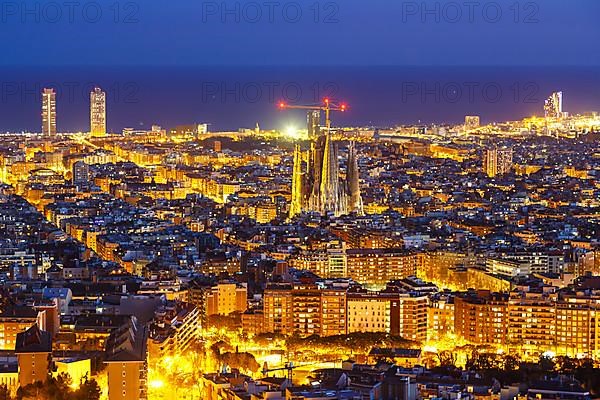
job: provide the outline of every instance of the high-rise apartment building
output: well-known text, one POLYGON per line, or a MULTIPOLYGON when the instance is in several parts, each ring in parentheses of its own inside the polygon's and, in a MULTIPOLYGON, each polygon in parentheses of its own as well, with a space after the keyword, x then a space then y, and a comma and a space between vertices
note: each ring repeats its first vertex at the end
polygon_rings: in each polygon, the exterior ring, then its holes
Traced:
POLYGON ((522 287, 507 294, 491 293, 487 291, 472 291, 457 295, 454 299, 454 326, 456 335, 474 344, 498 345, 511 351, 535 357, 547 352, 579 358, 600 356, 600 297, 596 291, 578 291, 556 292, 550 287, 532 289, 527 287, 522 287))
POLYGON ((106 355, 105 362, 107 366, 108 384, 108 400, 147 400, 147 375, 148 371, 147 356, 148 328, 142 324, 138 323, 132 316, 126 323, 111 333, 106 343, 106 355))
POLYGON ((47 135, 56 135, 57 131, 56 120, 56 94, 54 89, 49 88, 45 88, 42 93, 42 134, 47 135))
POLYGON ((50 333, 41 330, 36 323, 25 331, 17 334, 16 338, 15 351, 17 355, 19 368, 18 377, 20 388, 38 382, 45 382, 51 369, 52 342, 50 333))
POLYGON ((556 308, 555 312, 556 318, 555 326, 556 338, 556 353, 562 355, 579 358, 584 357, 600 358, 600 298, 599 294, 581 293, 569 293, 562 296, 556 304, 556 308))
POLYGON ((92 136, 100 137, 106 135, 106 93, 99 88, 97 86, 90 94, 90 132, 92 136))
POLYGON ((391 325, 392 329, 391 333, 409 340, 420 342, 424 342, 427 338, 428 314, 428 297, 425 295, 421 295, 414 293, 400 293, 398 299, 391 302, 391 325))
POLYGON ((486 267, 487 271, 495 275, 502 276, 510 278, 521 277, 527 276, 531 274, 531 264, 527 262, 519 260, 507 259, 491 258, 486 259, 486 267))
POLYGON ((288 259, 290 267, 300 270, 307 270, 323 278, 329 278, 329 269, 330 265, 329 258, 329 252, 326 250, 315 250, 311 251, 305 250, 307 251, 302 251, 288 259))
POLYGON ((346 290, 337 288, 326 288, 321 290, 320 319, 321 326, 320 331, 320 336, 329 336, 343 334, 347 334, 347 309, 346 290))
POLYGON ((484 155, 483 166, 484 172, 490 177, 500 176, 509 173, 513 166, 513 153, 512 148, 493 148, 491 149, 487 149, 484 155))
POLYGON ((321 113, 319 110, 315 110, 307 112, 307 124, 308 138, 312 140, 316 139, 320 135, 321 113))
POLYGON ((563 91, 557 92, 552 93, 550 97, 545 101, 544 106, 544 114, 546 118, 559 119, 563 117, 563 91))
POLYGON ((482 291, 475 292, 473 291, 454 297, 454 330, 457 335, 474 344, 493 344, 502 345, 506 343, 507 331, 506 321, 507 307, 507 295, 482 291))
POLYGON ((32 308, 23 306, 5 306, 0 309, 0 350, 14 350, 16 343, 18 334, 25 331, 33 326, 37 324, 43 329, 45 328, 44 319, 44 312, 37 311, 32 308))
POLYGON ((273 284, 268 286, 264 293, 264 324, 263 331, 286 334, 296 334, 302 336, 318 335, 323 336, 346 334, 346 289, 331 287, 323 287, 313 284, 273 284))
POLYGON ((400 336, 408 340, 423 341, 427 340, 428 312, 428 296, 409 292, 393 287, 387 287, 384 291, 376 292, 362 290, 357 292, 352 290, 347 293, 347 302, 348 308, 347 315, 348 333, 357 332, 384 332, 396 336, 400 336))
POLYGON ((191 304, 182 302, 167 302, 156 310, 154 319, 149 329, 148 353, 149 357, 165 357, 184 353, 199 340, 202 323, 202 309, 191 304))
POLYGON ((480 117, 478 116, 465 116, 465 128, 466 130, 470 130, 475 129, 480 127, 480 117))
POLYGON ((552 273, 557 274, 563 271, 565 263, 565 255, 560 251, 521 251, 517 252, 509 252, 501 253, 501 258, 505 260, 511 260, 529 264, 528 268, 531 274, 538 273, 552 273))
POLYGON ((507 341, 508 347, 530 355, 536 355, 545 351, 553 351, 555 347, 555 312, 556 294, 542 291, 535 291, 524 290, 511 292, 509 299, 507 310, 507 324, 508 328, 507 341))
POLYGON ((388 296, 379 292, 360 292, 358 293, 348 293, 347 297, 348 333, 361 332, 381 332, 390 333, 391 329, 391 304, 392 300, 396 296, 388 296))
POLYGON ((390 281, 397 280, 416 275, 420 263, 419 254, 401 249, 353 249, 331 248, 326 250, 305 251, 293 256, 288 260, 291 267, 302 270, 308 270, 323 278, 350 278, 361 284, 383 287, 390 281))
POLYGON ((89 165, 82 161, 78 161, 73 164, 72 173, 73 174, 72 181, 75 186, 85 186, 90 184, 90 178, 89 165))
POLYGON ((247 308, 247 288, 245 284, 238 284, 231 282, 221 282, 214 286, 207 292, 206 303, 206 313, 208 316, 213 315, 228 315, 235 312, 244 312, 247 308))
POLYGON ((439 294, 429 298, 428 311, 428 322, 427 333, 428 339, 437 340, 448 334, 454 333, 454 297, 447 294, 439 294))
POLYGON ((293 334, 293 322, 292 301, 291 285, 282 284, 280 285, 270 285, 266 288, 263 296, 264 304, 264 317, 263 332, 268 332, 286 334, 293 334))
POLYGON ((344 278, 348 277, 347 260, 345 249, 332 247, 332 248, 327 249, 328 259, 328 264, 326 274, 327 277, 332 278, 344 278))
POLYGON ((419 263, 419 258, 417 254, 407 251, 391 249, 349 249, 346 251, 348 276, 360 284, 383 286, 390 281, 402 279, 417 274, 417 267, 419 263))

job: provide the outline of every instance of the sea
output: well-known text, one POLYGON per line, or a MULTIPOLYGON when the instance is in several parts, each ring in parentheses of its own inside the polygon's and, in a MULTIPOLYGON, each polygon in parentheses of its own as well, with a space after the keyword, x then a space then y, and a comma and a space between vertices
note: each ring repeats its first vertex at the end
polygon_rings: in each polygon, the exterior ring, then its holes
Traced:
POLYGON ((399 125, 461 123, 466 115, 478 115, 483 123, 516 120, 535 115, 543 115, 544 100, 554 92, 563 91, 563 110, 573 114, 600 111, 600 67, 529 67, 417 66, 221 66, 106 66, 28 67, 0 67, 0 132, 38 132, 41 128, 41 92, 43 88, 54 88, 56 92, 57 124, 60 132, 76 132, 89 130, 89 114, 90 92, 97 85, 107 93, 107 127, 112 132, 121 132, 123 128, 149 129, 154 125, 170 128, 179 125, 207 123, 211 131, 235 131, 241 128, 282 129, 306 127, 306 113, 301 110, 280 110, 277 104, 304 105, 320 104, 324 98, 347 106, 347 112, 333 114, 333 125, 388 128, 399 125))

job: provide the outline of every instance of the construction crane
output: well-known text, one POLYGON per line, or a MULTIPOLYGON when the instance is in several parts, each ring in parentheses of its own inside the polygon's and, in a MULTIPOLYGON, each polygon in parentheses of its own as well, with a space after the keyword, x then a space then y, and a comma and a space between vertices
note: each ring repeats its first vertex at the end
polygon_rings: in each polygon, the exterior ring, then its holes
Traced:
POLYGON ((330 113, 333 111, 345 112, 348 108, 345 103, 336 103, 332 102, 329 98, 325 98, 322 105, 306 106, 308 105, 290 105, 283 102, 279 102, 279 108, 283 110, 286 109, 296 109, 320 111, 324 111, 326 118, 326 127, 328 132, 330 131, 331 125, 330 113))
POLYGON ((267 362, 265 361, 262 372, 266 377, 268 373, 273 372, 287 370, 287 378, 291 385, 293 374, 293 369, 297 368, 300 366, 296 366, 291 362, 285 362, 284 367, 269 369, 268 368, 267 362))

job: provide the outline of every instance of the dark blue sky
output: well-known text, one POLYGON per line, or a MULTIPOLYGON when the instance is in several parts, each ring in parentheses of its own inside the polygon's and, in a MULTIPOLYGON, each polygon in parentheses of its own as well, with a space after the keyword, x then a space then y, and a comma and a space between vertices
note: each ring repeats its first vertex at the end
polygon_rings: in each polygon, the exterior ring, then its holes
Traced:
POLYGON ((68 6, 61 1, 2 2, 0 16, 1 52, 0 65, 326 65, 600 65, 600 0, 474 1, 469 1, 337 0, 259 1, 141 0, 131 2, 124 0, 79 1, 79 6, 68 6))

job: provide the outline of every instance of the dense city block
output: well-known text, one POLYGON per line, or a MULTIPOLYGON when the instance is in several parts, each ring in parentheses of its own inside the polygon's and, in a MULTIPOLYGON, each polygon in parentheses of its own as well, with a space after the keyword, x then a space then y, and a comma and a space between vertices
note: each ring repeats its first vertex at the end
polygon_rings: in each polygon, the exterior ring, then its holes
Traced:
POLYGON ((585 399, 600 395, 600 118, 598 114, 570 115, 562 111, 562 92, 546 100, 543 117, 483 125, 478 116, 466 116, 464 124, 398 126, 390 128, 336 126, 334 116, 347 107, 327 100, 315 107, 281 106, 307 109, 307 128, 285 133, 257 128, 230 132, 211 132, 206 124, 106 133, 105 92, 95 87, 90 96, 90 133, 57 133, 56 98, 51 88, 42 93, 43 132, 0 135, 0 399, 46 399, 62 392, 60 399, 274 399, 547 399, 585 399))

